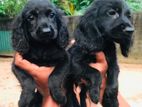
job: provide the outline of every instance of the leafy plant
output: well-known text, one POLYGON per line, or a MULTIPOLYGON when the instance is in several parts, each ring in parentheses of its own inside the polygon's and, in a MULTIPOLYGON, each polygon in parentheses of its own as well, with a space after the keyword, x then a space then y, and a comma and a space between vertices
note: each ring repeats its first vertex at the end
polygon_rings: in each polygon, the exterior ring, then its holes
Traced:
MULTIPOLYGON (((83 14, 86 9, 91 3, 94 0, 49 0, 54 3, 58 6, 63 10, 64 10, 65 14, 68 15, 79 15, 83 14)), ((13 17, 19 13, 19 12, 23 7, 28 0, 0 0, 0 17, 13 17)), ((142 11, 142 0, 126 0, 126 1, 134 12, 141 11, 142 11)))
MULTIPOLYGON (((78 15, 83 14, 83 13, 86 9, 91 3, 93 0, 50 0, 53 2, 57 5, 62 9, 64 10, 67 15, 78 15)), ((134 12, 142 11, 142 0, 126 0, 126 1, 130 7, 134 12)))
POLYGON ((2 16, 6 14, 4 10, 5 10, 5 6, 4 6, 2 1, 0 1, 0 16, 2 16))
POLYGON ((75 13, 80 14, 82 14, 91 3, 93 0, 72 0, 72 1, 75 6, 74 6, 76 11, 75 12, 75 13))
POLYGON ((18 14, 21 9, 22 9, 25 4, 27 0, 1 0, 0 3, 0 16, 3 17, 1 16, 9 17, 13 17, 17 14, 18 14))
POLYGON ((94 0, 50 0, 57 5, 62 9, 64 10, 67 15, 78 15, 82 14, 85 9, 86 9, 89 4, 90 6, 90 3, 94 0))
POLYGON ((126 0, 126 1, 130 7, 134 12, 142 11, 142 0, 126 0))

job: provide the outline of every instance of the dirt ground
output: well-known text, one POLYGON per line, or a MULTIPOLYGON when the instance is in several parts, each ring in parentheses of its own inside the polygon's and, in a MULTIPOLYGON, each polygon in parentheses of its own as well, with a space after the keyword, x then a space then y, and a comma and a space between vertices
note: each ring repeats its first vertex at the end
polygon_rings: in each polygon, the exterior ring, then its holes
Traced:
MULTIPOLYGON (((142 64, 128 64, 120 63, 120 69, 121 71, 119 77, 119 89, 121 94, 131 106, 132 107, 142 107, 142 72, 142 64)), ((11 66, 12 58, 0 58, 0 107, 17 107, 17 102, 19 98, 21 90, 20 87, 20 85, 13 74, 12 74, 11 70, 11 66)))

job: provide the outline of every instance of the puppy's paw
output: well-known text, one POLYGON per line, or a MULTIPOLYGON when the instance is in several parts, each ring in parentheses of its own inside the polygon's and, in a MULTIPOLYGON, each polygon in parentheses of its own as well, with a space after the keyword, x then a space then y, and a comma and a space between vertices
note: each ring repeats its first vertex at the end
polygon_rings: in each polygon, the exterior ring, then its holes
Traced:
POLYGON ((103 96, 103 100, 102 103, 103 107, 119 107, 119 103, 117 97, 118 93, 118 89, 110 87, 109 88, 107 87, 103 96))
POLYGON ((48 80, 48 88, 49 86, 50 93, 52 97, 55 101, 56 102, 59 104, 63 105, 67 102, 66 93, 65 89, 63 88, 62 79, 60 78, 61 79, 58 78, 57 80, 57 76, 51 74, 48 80), (58 81, 55 81, 56 80, 58 81))
POLYGON ((95 88, 91 88, 89 91, 89 95, 93 103, 94 102, 96 104, 99 102, 100 90, 95 88))
POLYGON ((51 92, 52 99, 53 98, 57 103, 62 105, 63 104, 64 105, 67 101, 67 99, 64 91, 63 93, 63 90, 59 89, 53 89, 49 92, 51 92))
POLYGON ((117 98, 118 92, 118 88, 108 87, 105 89, 104 97, 109 98, 117 98))

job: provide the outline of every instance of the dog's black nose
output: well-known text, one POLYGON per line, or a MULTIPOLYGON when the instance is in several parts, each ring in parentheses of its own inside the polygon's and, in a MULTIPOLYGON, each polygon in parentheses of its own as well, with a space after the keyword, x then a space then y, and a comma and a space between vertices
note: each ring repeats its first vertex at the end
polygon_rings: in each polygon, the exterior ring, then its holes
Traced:
POLYGON ((134 32, 134 27, 127 27, 122 31, 129 32, 134 32))
POLYGON ((122 31, 127 34, 132 34, 134 31, 134 27, 133 26, 129 26, 122 24, 121 23, 121 27, 120 25, 122 31))
POLYGON ((126 29, 123 29, 123 32, 128 34, 132 34, 134 31, 134 27, 128 27, 130 26, 124 28, 126 29))
POLYGON ((37 36, 38 34, 40 38, 52 38, 54 33, 51 27, 45 26, 44 27, 42 26, 38 28, 40 29, 37 30, 37 36))
POLYGON ((46 28, 42 28, 42 32, 45 33, 49 33, 50 35, 51 31, 51 28, 49 27, 44 27, 46 28))

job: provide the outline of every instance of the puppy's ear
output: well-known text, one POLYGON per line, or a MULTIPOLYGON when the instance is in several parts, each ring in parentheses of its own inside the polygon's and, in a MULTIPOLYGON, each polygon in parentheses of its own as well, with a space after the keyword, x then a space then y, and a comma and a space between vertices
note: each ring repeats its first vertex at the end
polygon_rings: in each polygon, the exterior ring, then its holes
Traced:
POLYGON ((22 20, 22 15, 20 15, 14 20, 13 25, 12 32, 13 30, 12 35, 12 43, 14 50, 20 52, 22 54, 26 53, 27 51, 28 53, 29 48, 29 44, 25 37, 26 37, 26 33, 24 32, 24 28, 25 29, 23 25, 24 25, 23 18, 22 20))
POLYGON ((120 44, 121 52, 124 57, 128 57, 129 51, 133 44, 133 38, 131 37, 132 38, 127 39, 129 38, 126 39, 122 39, 120 44))
POLYGON ((103 48, 103 39, 101 34, 96 23, 96 18, 95 14, 97 13, 93 13, 96 11, 92 10, 94 11, 90 11, 80 18, 80 21, 78 25, 76 30, 75 31, 75 37, 78 44, 83 48, 84 48, 89 51, 101 51, 103 48))
POLYGON ((58 29, 58 33, 57 42, 58 43, 60 47, 65 48, 68 44, 69 40, 69 36, 67 26, 65 17, 62 17, 62 13, 61 10, 58 10, 58 14, 57 12, 58 15, 56 17, 58 29))

